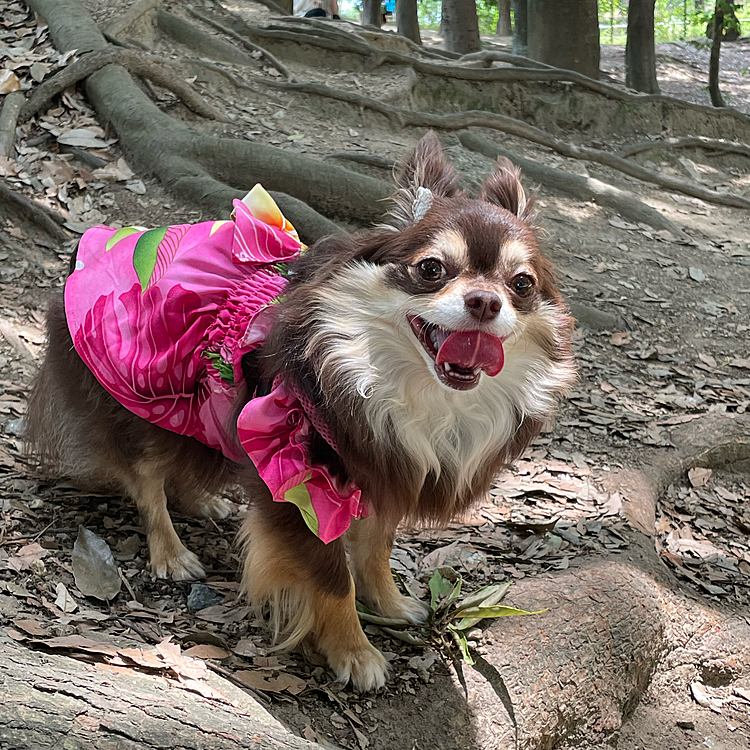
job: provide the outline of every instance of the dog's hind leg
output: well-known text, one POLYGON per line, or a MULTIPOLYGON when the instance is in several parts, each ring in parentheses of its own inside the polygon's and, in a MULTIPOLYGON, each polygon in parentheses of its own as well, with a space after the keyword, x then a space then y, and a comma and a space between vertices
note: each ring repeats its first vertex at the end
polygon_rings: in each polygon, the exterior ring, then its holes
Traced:
POLYGON ((298 509, 289 503, 274 503, 268 497, 253 506, 245 521, 242 534, 246 547, 243 587, 250 601, 260 608, 267 603, 271 606, 272 627, 284 639, 280 647, 293 647, 310 635, 340 681, 352 683, 357 690, 366 691, 378 689, 384 685, 387 668, 383 655, 370 644, 361 627, 356 609, 354 585, 347 566, 344 544, 340 539, 324 544, 307 528, 298 509))
POLYGON ((426 622, 430 612, 429 607, 423 602, 412 597, 402 595, 395 584, 390 565, 390 558, 396 527, 374 516, 355 521, 347 533, 347 541, 349 545, 350 561, 356 587, 357 597, 385 617, 405 619, 413 624, 426 622))
POLYGON ((164 578, 170 577, 175 580, 186 580, 204 577, 205 572, 197 556, 186 548, 180 540, 173 526, 167 507, 167 498, 165 492, 165 473, 159 462, 144 460, 136 464, 131 476, 123 481, 136 504, 147 534, 150 557, 150 568, 157 577, 164 578))

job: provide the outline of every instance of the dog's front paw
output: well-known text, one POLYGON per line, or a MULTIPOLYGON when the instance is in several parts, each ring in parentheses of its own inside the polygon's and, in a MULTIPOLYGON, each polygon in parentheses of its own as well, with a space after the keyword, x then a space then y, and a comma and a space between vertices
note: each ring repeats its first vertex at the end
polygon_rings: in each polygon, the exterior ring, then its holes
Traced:
POLYGON ((205 577, 205 571, 197 556, 180 544, 180 548, 170 555, 163 550, 152 550, 150 567, 155 576, 159 578, 171 578, 176 581, 199 579, 205 577))
POLYGON ((357 692, 368 692, 378 690, 384 686, 388 670, 387 663, 380 651, 368 643, 364 648, 354 651, 344 651, 329 657, 329 663, 336 675, 338 681, 345 683, 351 682, 357 692))
POLYGON ((231 503, 223 498, 219 497, 208 497, 201 505, 198 509, 198 516, 220 520, 227 518, 233 511, 233 507, 231 503))

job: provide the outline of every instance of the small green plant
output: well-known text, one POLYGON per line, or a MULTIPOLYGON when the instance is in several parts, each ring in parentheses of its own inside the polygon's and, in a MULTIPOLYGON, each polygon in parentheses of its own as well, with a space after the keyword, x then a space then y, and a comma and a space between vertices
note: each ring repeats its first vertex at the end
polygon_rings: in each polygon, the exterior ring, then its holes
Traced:
MULTIPOLYGON (((512 616, 541 614, 547 609, 531 612, 499 604, 511 586, 511 582, 485 586, 467 596, 462 596, 463 578, 450 567, 442 567, 435 570, 429 582, 431 615, 427 623, 417 626, 406 621, 377 616, 358 604, 359 617, 364 622, 377 625, 385 634, 414 646, 431 647, 446 660, 452 663, 466 693, 468 689, 463 672, 463 664, 472 666, 488 681, 506 709, 516 733, 517 742, 518 727, 511 698, 501 674, 496 668, 475 651, 471 637, 471 631, 484 620, 512 616)), ((407 594, 411 595, 400 576, 396 575, 407 594)))
POLYGON ((435 570, 429 582, 431 615, 427 623, 417 626, 406 621, 377 616, 358 604, 359 617, 365 622, 379 626, 388 635, 412 645, 431 647, 455 663, 458 656, 465 664, 474 665, 475 659, 469 636, 470 631, 484 620, 512 616, 539 614, 547 610, 531 612, 499 604, 511 586, 511 582, 486 586, 462 598, 463 578, 453 568, 443 567, 435 570))

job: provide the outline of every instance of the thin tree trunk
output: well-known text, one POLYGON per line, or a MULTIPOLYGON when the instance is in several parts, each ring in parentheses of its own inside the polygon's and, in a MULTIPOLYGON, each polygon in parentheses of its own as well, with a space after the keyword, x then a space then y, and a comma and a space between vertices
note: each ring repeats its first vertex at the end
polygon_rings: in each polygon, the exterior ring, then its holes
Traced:
POLYGON ((654 28, 654 20, 655 0, 630 0, 628 7, 628 18, 626 52, 626 85, 631 88, 644 93, 655 94, 659 93, 656 71, 654 28))
POLYGON ((498 0, 498 8, 499 14, 495 34, 497 36, 510 36, 512 33, 511 18, 511 14, 510 10, 511 0, 498 0))
POLYGON ((362 24, 375 26, 379 29, 382 25, 382 21, 381 0, 363 0, 362 24))
POLYGON ((478 19, 475 0, 443 0, 442 11, 444 30, 445 46, 447 50, 464 54, 480 51, 481 47, 478 24, 478 19))
POLYGON ((528 13, 527 4, 527 0, 512 0, 513 6, 513 43, 512 50, 515 55, 528 56, 527 19, 528 13))
POLYGON ((719 86, 720 56, 724 17, 721 0, 717 0, 714 18, 714 31, 712 45, 710 54, 709 73, 709 92, 712 105, 716 107, 723 107, 725 104, 719 86))
POLYGON ((600 53, 597 0, 528 0, 528 57, 562 69, 574 70, 594 79, 598 79, 600 53))
POLYGON ((397 27, 398 33, 413 41, 418 44, 422 44, 420 33, 418 17, 417 0, 396 0, 395 11, 397 27))

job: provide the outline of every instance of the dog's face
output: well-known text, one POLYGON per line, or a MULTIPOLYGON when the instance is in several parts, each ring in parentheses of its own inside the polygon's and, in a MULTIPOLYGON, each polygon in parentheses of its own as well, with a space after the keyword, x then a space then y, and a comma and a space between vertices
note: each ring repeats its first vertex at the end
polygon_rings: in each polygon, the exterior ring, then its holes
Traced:
POLYGON ((307 343, 307 355, 313 362, 324 391, 334 394, 353 387, 362 397, 414 403, 441 411, 477 405, 481 408, 495 397, 510 396, 521 414, 550 411, 553 396, 567 388, 573 376, 569 347, 569 318, 546 260, 541 256, 530 220, 531 207, 518 180, 518 171, 508 162, 501 163, 486 182, 478 200, 460 193, 452 167, 445 160, 434 134, 422 140, 401 174, 390 223, 350 249, 350 258, 341 259, 315 291, 316 330, 307 343))
POLYGON ((541 260, 532 232, 522 221, 505 210, 489 203, 464 199, 452 201, 453 205, 435 205, 429 220, 434 225, 427 243, 417 243, 407 260, 394 264, 390 280, 393 288, 408 296, 404 318, 412 334, 415 347, 438 382, 451 390, 466 391, 476 388, 483 378, 494 378, 502 372, 505 362, 505 347, 512 347, 526 336, 533 336, 535 346, 550 347, 554 334, 545 320, 546 303, 555 296, 545 264, 541 260))

